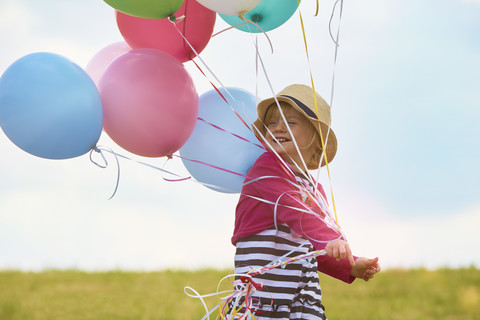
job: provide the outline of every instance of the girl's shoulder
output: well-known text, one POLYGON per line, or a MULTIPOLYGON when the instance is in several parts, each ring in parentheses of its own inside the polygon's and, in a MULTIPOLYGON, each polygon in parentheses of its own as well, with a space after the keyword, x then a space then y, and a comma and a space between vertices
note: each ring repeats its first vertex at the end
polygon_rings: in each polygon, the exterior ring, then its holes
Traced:
POLYGON ((260 156, 256 161, 256 163, 261 162, 269 162, 274 161, 276 160, 276 156, 273 152, 269 151, 265 151, 264 153, 260 155, 260 156))
POLYGON ((282 163, 273 152, 269 151, 266 151, 257 159, 252 167, 252 169, 259 169, 259 168, 268 170, 277 171, 282 169, 283 165, 282 163))

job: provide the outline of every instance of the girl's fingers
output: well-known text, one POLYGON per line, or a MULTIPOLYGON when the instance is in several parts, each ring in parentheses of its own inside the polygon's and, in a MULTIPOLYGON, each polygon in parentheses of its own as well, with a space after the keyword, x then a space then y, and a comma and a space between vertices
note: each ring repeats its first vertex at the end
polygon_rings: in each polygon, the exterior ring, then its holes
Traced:
POLYGON ((340 246, 339 249, 339 258, 342 259, 346 258, 346 250, 344 246, 340 246))
POLYGON ((347 257, 349 261, 351 266, 354 266, 355 265, 355 261, 353 257, 353 255, 349 246, 347 246, 347 257))
POLYGON ((339 250, 337 246, 336 245, 333 249, 333 257, 337 259, 338 262, 339 259, 339 250))
POLYGON ((354 266, 355 262, 350 248, 348 244, 344 241, 339 240, 338 242, 329 243, 326 247, 326 251, 327 255, 332 257, 339 261, 339 260, 347 258, 352 266, 354 266))
POLYGON ((328 256, 333 256, 333 250, 331 246, 327 245, 325 249, 328 256))

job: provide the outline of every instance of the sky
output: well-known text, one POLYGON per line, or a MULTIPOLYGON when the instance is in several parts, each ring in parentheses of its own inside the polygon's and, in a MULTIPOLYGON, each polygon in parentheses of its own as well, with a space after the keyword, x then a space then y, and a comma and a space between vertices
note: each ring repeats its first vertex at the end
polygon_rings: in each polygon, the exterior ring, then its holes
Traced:
MULTIPOLYGON (((320 170, 320 180, 327 189, 332 188, 340 223, 356 256, 379 257, 383 268, 425 268, 480 266, 479 238, 480 214, 480 113, 480 0, 429 0, 421 1, 373 0, 345 2, 341 22, 337 10, 332 25, 334 31, 340 25, 338 56, 334 65, 334 45, 329 35, 328 24, 334 1, 320 1, 320 14, 314 18, 315 1, 303 0, 300 5, 309 49, 310 68, 306 57, 298 12, 282 26, 267 33, 273 47, 272 54, 265 35, 254 35, 233 29, 213 37, 200 56, 224 86, 244 89, 264 99, 272 95, 266 76, 255 68, 255 39, 257 39, 268 79, 276 93, 291 83, 310 84, 310 69, 318 92, 329 102, 332 89, 332 76, 335 71, 331 124, 339 141, 338 153, 330 168, 330 180, 324 170, 320 170)), ((106 170, 95 166, 86 154, 73 159, 49 160, 30 155, 17 147, 0 131, 0 269, 36 270, 77 268, 87 270, 155 270, 169 268, 232 268, 234 249, 230 242, 238 194, 221 193, 192 182, 167 182, 163 173, 141 163, 147 163, 186 176, 188 172, 179 159, 145 158, 128 153, 103 133, 98 143, 132 159, 120 159, 120 182, 115 196, 109 200, 116 183, 115 159, 110 158, 106 170)), ((0 0, 0 74, 17 59, 34 52, 59 53, 84 68, 96 53, 108 45, 123 40, 115 21, 113 8, 100 0, 68 1, 0 0)), ((210 80, 217 83, 212 75, 203 76, 190 61, 184 64, 192 77, 199 95, 211 90, 210 80)), ((217 16, 215 33, 229 26, 217 16)))

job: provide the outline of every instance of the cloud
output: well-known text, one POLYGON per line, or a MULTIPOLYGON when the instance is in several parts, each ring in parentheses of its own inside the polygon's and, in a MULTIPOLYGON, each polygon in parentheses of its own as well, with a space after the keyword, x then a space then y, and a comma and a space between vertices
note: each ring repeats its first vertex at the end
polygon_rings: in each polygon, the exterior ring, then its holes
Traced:
POLYGON ((431 268, 468 266, 472 264, 480 267, 480 255, 477 249, 480 245, 480 240, 477 229, 480 224, 480 206, 475 206, 468 209, 456 212, 440 213, 436 216, 426 216, 419 213, 415 214, 415 209, 411 208, 412 212, 402 214, 398 212, 390 212, 369 195, 358 193, 350 193, 347 204, 343 208, 340 221, 354 251, 358 255, 370 257, 379 256, 383 266, 388 268, 401 267, 409 268, 414 267, 424 267, 431 268))
MULTIPOLYGON (((120 159, 120 179, 117 192, 113 199, 107 200, 114 190, 117 177, 116 159, 107 153, 108 168, 102 170, 89 162, 88 155, 66 160, 50 160, 37 158, 17 148, 3 134, 0 138, 0 148, 6 156, 1 159, 0 174, 0 268, 15 268, 27 270, 41 270, 47 268, 79 268, 87 270, 106 270, 118 268, 136 270, 154 270, 168 268, 230 267, 234 248, 230 243, 236 199, 237 195, 220 194, 192 182, 166 182, 161 178, 169 176, 134 161, 120 159)), ((104 136, 99 145, 106 145, 123 155, 184 176, 188 174, 179 159, 165 163, 165 159, 147 159, 132 155, 116 146, 109 138, 104 136)))
POLYGON ((24 53, 19 47, 28 46, 26 39, 32 41, 31 33, 32 25, 36 20, 37 17, 32 13, 28 6, 18 1, 4 1, 0 3, 0 42, 1 40, 3 50, 0 51, 0 75, 7 68, 9 63, 11 63, 21 57, 17 54, 24 53))
POLYGON ((115 23, 114 10, 105 3, 101 2, 67 4, 62 2, 48 5, 26 0, 16 1, 9 0, 0 2, 0 41, 3 47, 9 50, 0 50, 0 74, 12 63, 23 56, 35 52, 50 52, 62 55, 84 68, 94 54, 111 43, 123 40, 115 23), (87 16, 89 21, 95 21, 95 23, 85 23, 87 16))
POLYGON ((461 0, 461 2, 467 4, 480 5, 480 0, 461 0))
MULTIPOLYGON (((458 106, 458 99, 468 100, 471 106, 475 105, 478 64, 442 66, 442 76, 437 76, 437 66, 453 57, 461 62, 476 56, 468 30, 478 30, 451 19, 450 4, 443 4, 440 16, 436 11, 427 17, 419 6, 373 0, 367 3, 353 2, 345 5, 342 23, 334 112, 335 128, 340 143, 333 180, 341 186, 336 192, 340 220, 355 252, 360 255, 380 257, 384 267, 430 266, 480 264, 476 249, 480 245, 473 227, 479 225, 479 206, 475 191, 478 184, 474 170, 478 157, 471 155, 471 164, 439 167, 430 159, 447 160, 445 145, 460 146, 459 140, 445 144, 442 130, 467 132, 473 125, 476 113, 458 106), (432 99, 432 92, 440 92, 456 110, 444 113, 451 117, 462 112, 467 116, 455 118, 455 130, 445 120, 432 118, 432 110, 438 110, 441 101, 432 99), (455 199, 447 209, 438 199, 437 186, 442 188, 441 200, 455 199), (414 89, 421 90, 422 95, 412 104, 414 89), (461 194, 469 194, 474 201, 461 201, 461 194), (443 185, 463 186, 448 191, 443 185), (439 137, 437 146, 428 136, 439 137), (358 189, 354 191, 346 189, 342 184, 358 189), (405 121, 414 118, 408 129, 405 121), (405 139, 411 132, 414 139, 405 139), (411 196, 403 196, 407 189, 411 196), (358 141, 369 141, 368 146, 358 141)), ((102 170, 91 164, 87 156, 61 161, 38 159, 18 149, 0 134, 0 266, 30 269, 79 267, 87 269, 108 269, 112 268, 149 269, 172 267, 231 266, 234 249, 229 240, 233 227, 235 196, 226 196, 190 183, 167 183, 160 172, 126 160, 121 160, 121 178, 117 195, 111 200, 107 200, 114 188, 116 179, 115 159, 109 157, 109 168, 102 170)), ((0 41, 8 50, 0 51, 0 73, 10 63, 24 55, 36 51, 48 51, 62 54, 83 67, 99 49, 122 39, 115 25, 112 9, 102 2, 72 8, 67 2, 54 10, 38 2, 10 1, 0 3, 0 41)), ((237 30, 230 30, 213 38, 201 56, 226 86, 240 87, 254 93, 258 85, 260 98, 272 94, 260 69, 256 77, 254 42, 257 37, 237 30)), ((293 82, 309 83, 309 74, 299 22, 296 14, 287 24, 269 34, 274 46, 273 54, 264 35, 257 35, 270 81, 276 91, 293 82)), ((330 9, 322 10, 319 17, 313 19, 314 3, 305 1, 302 6, 316 87, 325 96, 329 95, 334 47, 327 31, 330 9)), ((213 88, 192 63, 186 63, 200 94, 213 88)), ((181 174, 186 173, 180 162, 169 161, 165 168, 181 174)), ((102 136, 101 143, 118 151, 122 150, 107 138, 102 136)), ((162 167, 164 159, 149 159, 149 163, 162 167)), ((217 31, 227 25, 218 19, 217 31)), ((452 15, 465 21, 465 15, 452 15)), ((463 3, 480 4, 477 0, 463 3)))
MULTIPOLYGON (((35 188, 5 195, 0 200, 0 268, 18 268, 26 270, 39 270, 47 268, 79 268, 87 270, 107 270, 117 268, 131 270, 155 270, 167 268, 194 268, 205 267, 228 268, 233 266, 234 247, 230 243, 237 195, 220 194, 198 185, 162 182, 157 173, 150 170, 142 170, 139 165, 123 166, 124 173, 118 193, 112 200, 106 200, 108 188, 91 186, 92 192, 86 194, 80 190, 86 186, 73 186, 55 185, 53 180, 42 188, 35 188)), ((480 256, 477 249, 480 245, 477 230, 480 220, 480 206, 457 212, 443 213, 434 218, 413 213, 403 215, 387 210, 381 202, 372 195, 350 190, 337 190, 336 197, 339 220, 355 254, 370 257, 380 256, 383 268, 406 267, 426 267, 430 268, 467 266, 473 264, 480 266, 480 256)), ((82 175, 80 171, 68 177, 74 181, 82 175)))
MULTIPOLYGON (((180 267, 185 269, 209 266, 222 268, 231 266, 234 248, 230 243, 231 229, 233 225, 234 201, 229 200, 229 196, 216 196, 216 201, 205 204, 196 196, 185 195, 184 201, 196 202, 197 212, 186 211, 182 205, 163 206, 162 202, 175 201, 166 190, 158 190, 157 200, 152 202, 130 201, 131 194, 126 197, 118 196, 112 200, 98 199, 78 195, 74 189, 50 186, 44 189, 7 195, 0 200, 0 268, 17 268, 29 270, 39 270, 47 268, 78 268, 88 270, 106 270, 118 268, 133 270, 153 270, 180 267)), ((204 198, 205 191, 194 186, 193 188, 183 187, 185 193, 192 191, 204 198)), ((178 189, 166 183, 165 188, 178 189)))
POLYGON ((0 5, 0 30, 4 30, 5 34, 11 34, 11 32, 6 32, 6 30, 11 30, 13 26, 15 29, 15 34, 24 34, 31 29, 32 23, 36 20, 36 16, 32 13, 28 6, 19 1, 3 1, 0 5))

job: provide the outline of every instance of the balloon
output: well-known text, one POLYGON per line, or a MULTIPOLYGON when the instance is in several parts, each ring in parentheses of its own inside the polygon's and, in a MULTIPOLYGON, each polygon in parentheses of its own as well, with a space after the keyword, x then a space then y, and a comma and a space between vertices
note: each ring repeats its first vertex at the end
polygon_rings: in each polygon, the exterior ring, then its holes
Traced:
POLYGON ((256 118, 256 101, 255 96, 244 90, 236 88, 227 88, 228 92, 232 95, 235 101, 228 95, 224 89, 219 89, 230 105, 228 105, 215 90, 204 93, 199 99, 199 119, 191 136, 180 150, 180 154, 184 164, 191 175, 199 181, 206 184, 211 189, 227 193, 236 193, 240 192, 244 181, 244 177, 202 164, 186 160, 187 159, 195 160, 245 175, 257 159, 265 150, 252 143, 259 143, 255 136, 230 108, 231 105, 248 124, 256 118), (231 134, 241 136, 251 142, 245 141, 231 134), (226 131, 216 128, 212 125, 220 127, 226 131))
POLYGON ((123 37, 132 48, 152 48, 164 51, 174 56, 182 62, 188 61, 195 57, 195 54, 179 32, 180 31, 188 41, 195 49, 199 53, 205 48, 210 39, 213 32, 216 18, 216 13, 204 7, 193 0, 186 0, 181 7, 175 14, 177 17, 185 15, 184 19, 176 21, 177 31, 174 24, 169 19, 146 19, 134 17, 118 12, 116 14, 117 25, 123 37))
POLYGON ((104 129, 111 138, 119 145, 128 151, 142 156, 153 157, 159 157, 169 155, 178 150, 187 140, 194 128, 198 112, 198 96, 193 81, 181 62, 170 55, 157 49, 133 49, 120 56, 111 63, 100 80, 99 89, 104 111, 104 129))
POLYGON ((101 77, 110 63, 122 54, 127 52, 131 50, 131 48, 125 41, 114 43, 104 48, 97 53, 89 62, 85 68, 85 71, 89 74, 92 79, 97 85, 101 77))
POLYGON ((72 158, 84 154, 96 145, 102 131, 102 109, 100 97, 95 85, 89 76, 77 65, 62 56, 51 53, 41 52, 27 55, 14 62, 5 72, 0 79, 0 126, 11 141, 20 148, 33 155, 50 159, 63 159, 72 158))
POLYGON ((183 2, 183 0, 103 0, 115 9, 129 15, 137 17, 153 19, 160 19, 164 18, 169 17, 175 13, 179 9, 183 2))
MULTIPOLYGON (((278 27, 287 21, 294 13, 298 7, 300 1, 294 0, 262 0, 254 9, 246 13, 244 17, 258 25, 260 28, 251 23, 241 25, 236 27, 237 29, 248 32, 255 33, 272 30, 278 27)), ((220 17, 225 21, 232 26, 236 26, 245 22, 246 21, 237 16, 220 14, 220 17)))
POLYGON ((243 14, 251 10, 260 3, 261 0, 197 0, 199 3, 208 8, 219 13, 230 15, 238 15, 243 14))

